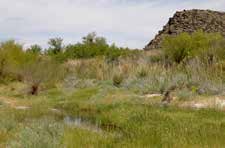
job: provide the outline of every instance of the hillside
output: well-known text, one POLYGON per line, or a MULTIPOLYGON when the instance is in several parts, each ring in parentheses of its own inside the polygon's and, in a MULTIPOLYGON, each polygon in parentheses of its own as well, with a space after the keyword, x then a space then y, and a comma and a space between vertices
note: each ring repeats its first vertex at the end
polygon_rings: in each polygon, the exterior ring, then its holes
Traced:
POLYGON ((225 13, 223 12, 214 11, 208 10, 202 10, 192 9, 194 10, 189 10, 179 11, 175 13, 173 17, 169 19, 168 23, 163 27, 163 30, 159 31, 159 32, 155 37, 145 48, 145 50, 149 50, 159 48, 163 38, 166 35, 177 35, 183 32, 193 33, 194 32, 198 30, 202 30, 205 32, 212 33, 216 33, 218 32, 225 36, 225 13))

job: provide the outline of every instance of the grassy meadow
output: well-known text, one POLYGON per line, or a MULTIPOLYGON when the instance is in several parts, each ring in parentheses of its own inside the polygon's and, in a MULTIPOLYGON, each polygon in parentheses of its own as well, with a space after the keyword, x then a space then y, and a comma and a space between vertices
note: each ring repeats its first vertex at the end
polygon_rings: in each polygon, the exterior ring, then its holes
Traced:
POLYGON ((0 147, 13 148, 107 148, 129 148, 170 147, 174 148, 187 147, 224 147, 225 125, 225 73, 224 40, 219 34, 209 34, 199 31, 192 35, 182 34, 177 37, 167 37, 163 44, 163 48, 150 51, 131 50, 117 47, 113 45, 108 45, 105 39, 90 33, 82 42, 73 45, 63 46, 60 38, 49 40, 50 48, 45 50, 36 45, 24 51, 20 44, 11 41, 3 42, 0 46, 0 141, 0 147))

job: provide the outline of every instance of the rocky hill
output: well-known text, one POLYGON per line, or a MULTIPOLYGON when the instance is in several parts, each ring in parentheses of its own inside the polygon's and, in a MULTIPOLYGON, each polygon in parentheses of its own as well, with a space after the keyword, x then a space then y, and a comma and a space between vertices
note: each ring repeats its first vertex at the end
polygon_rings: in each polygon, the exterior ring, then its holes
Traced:
POLYGON ((173 17, 169 19, 168 23, 163 27, 163 30, 159 31, 159 32, 153 40, 146 46, 144 50, 148 50, 160 48, 161 47, 161 43, 165 35, 177 35, 183 32, 192 33, 196 31, 197 30, 202 30, 206 32, 218 32, 225 36, 225 12, 221 12, 208 10, 202 10, 195 9, 191 10, 187 10, 176 12, 174 16, 173 17))

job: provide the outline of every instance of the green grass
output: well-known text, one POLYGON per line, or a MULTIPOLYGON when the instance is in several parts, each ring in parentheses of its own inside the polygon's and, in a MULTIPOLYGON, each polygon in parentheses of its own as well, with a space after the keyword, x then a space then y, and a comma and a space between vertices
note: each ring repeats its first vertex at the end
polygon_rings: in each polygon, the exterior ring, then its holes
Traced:
MULTIPOLYGON (((199 110, 184 109, 175 107, 163 107, 157 104, 157 98, 152 98, 152 104, 150 99, 146 103, 143 98, 136 97, 134 93, 125 90, 112 87, 112 88, 97 87, 93 88, 77 89, 73 92, 67 95, 59 89, 53 89, 38 96, 27 99, 26 102, 32 106, 29 110, 18 110, 4 106, 0 108, 0 118, 5 120, 0 120, 0 147, 31 147, 40 148, 44 147, 49 148, 66 147, 70 148, 77 147, 95 147, 93 148, 106 147, 112 148, 123 147, 136 147, 140 148, 145 147, 223 147, 225 143, 224 139, 225 135, 225 113, 211 109, 199 110), (68 115, 74 117, 81 117, 90 124, 96 125, 103 130, 100 132, 93 131, 87 128, 80 128, 74 125, 69 125, 64 122, 64 117, 68 115), (51 108, 57 108, 63 112, 59 114, 50 111, 51 108)), ((25 101, 18 97, 17 101, 25 101)))

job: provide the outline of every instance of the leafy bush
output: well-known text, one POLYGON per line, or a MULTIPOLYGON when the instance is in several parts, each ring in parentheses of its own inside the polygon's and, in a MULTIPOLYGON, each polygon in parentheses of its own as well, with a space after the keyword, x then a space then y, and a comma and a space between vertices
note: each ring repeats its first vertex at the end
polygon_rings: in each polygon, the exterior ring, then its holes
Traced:
POLYGON ((104 55, 104 53, 106 49, 106 47, 101 47, 95 44, 90 45, 80 44, 76 44, 74 45, 70 45, 66 47, 66 51, 65 53, 67 57, 71 59, 80 58, 92 58, 98 56, 104 55))
POLYGON ((117 87, 119 87, 122 83, 124 79, 124 78, 122 74, 115 74, 113 77, 113 85, 117 87))
POLYGON ((198 31, 192 34, 184 33, 183 33, 177 36, 166 36, 163 42, 163 48, 165 56, 165 58, 171 62, 179 63, 184 62, 194 57, 198 57, 205 62, 209 62, 209 63, 213 62, 214 59, 220 58, 224 58, 224 57, 220 55, 224 55, 225 51, 223 50, 225 49, 223 43, 224 43, 224 39, 220 34, 214 33, 206 33, 202 31, 198 31))
POLYGON ((16 71, 21 68, 23 64, 28 62, 33 58, 29 56, 31 55, 30 54, 26 54, 23 50, 23 46, 17 43, 13 40, 9 40, 9 41, 2 42, 0 45, 0 78, 5 79, 6 77, 10 77, 10 79, 20 79, 20 76, 16 71))
POLYGON ((41 85, 50 86, 55 84, 63 75, 64 71, 61 66, 56 62, 48 58, 37 58, 37 59, 29 63, 25 64, 21 70, 21 74, 23 77, 24 81, 30 85, 30 89, 29 94, 36 95, 38 94, 39 90, 41 85))
POLYGON ((99 37, 95 34, 97 33, 89 33, 87 36, 83 37, 83 39, 82 43, 72 44, 67 46, 66 49, 65 53, 66 57, 71 59, 78 58, 90 58, 98 56, 100 56, 104 55, 105 51, 109 48, 109 46, 106 41, 106 39, 102 37, 99 37))
POLYGON ((137 50, 131 50, 127 48, 122 48, 116 47, 113 43, 113 45, 109 47, 106 51, 104 55, 106 59, 107 62, 114 62, 116 61, 117 63, 120 57, 123 58, 129 57, 130 58, 134 56, 138 55, 139 51, 137 50))
POLYGON ((166 58, 167 58, 172 61, 177 63, 181 63, 184 59, 188 57, 190 53, 193 48, 192 48, 190 43, 192 42, 191 37, 191 36, 186 33, 182 33, 182 34, 176 37, 166 37, 163 43, 163 47, 165 54, 166 58))

